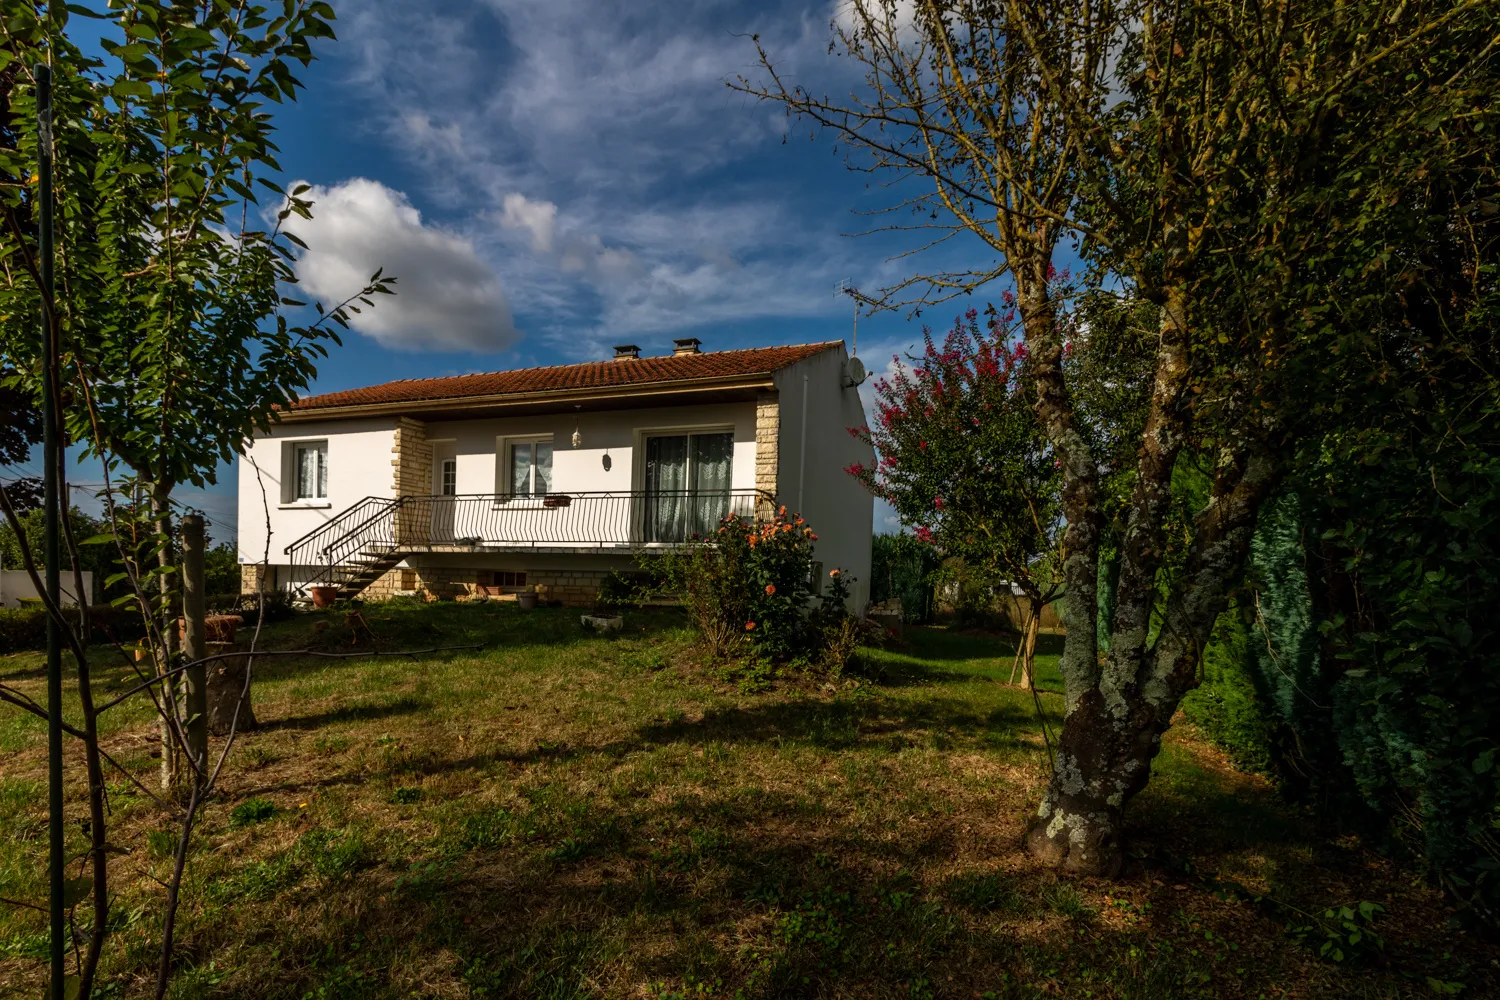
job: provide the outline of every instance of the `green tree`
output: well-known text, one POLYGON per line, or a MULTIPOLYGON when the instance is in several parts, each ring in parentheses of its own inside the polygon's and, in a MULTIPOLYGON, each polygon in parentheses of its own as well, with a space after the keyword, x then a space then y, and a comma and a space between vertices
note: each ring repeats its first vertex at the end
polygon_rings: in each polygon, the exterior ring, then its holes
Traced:
POLYGON ((1486 161, 1496 75, 1485 70, 1497 29, 1494 3, 1348 3, 1204 0, 1191 3, 992 0, 853 0, 834 44, 866 72, 863 89, 839 102, 783 83, 763 51, 767 84, 742 86, 836 133, 858 168, 899 176, 919 226, 980 241, 976 267, 916 274, 881 297, 883 307, 923 307, 1004 277, 1014 284, 1037 419, 1060 464, 1067 640, 1062 658, 1067 713, 1054 772, 1027 837, 1034 854, 1066 867, 1107 874, 1119 868, 1124 807, 1145 785, 1162 737, 1183 695, 1198 683, 1201 653, 1241 581, 1260 504, 1293 468, 1300 443, 1355 392, 1341 367, 1381 310, 1451 313, 1425 286, 1398 233, 1413 204, 1436 209, 1435 227, 1458 235, 1472 229, 1461 203, 1428 198, 1437 163, 1486 161), (1065 357, 1067 303, 1055 296, 1048 271, 1064 242, 1076 243, 1096 288, 1114 287, 1122 310, 1154 312, 1158 328, 1146 344, 1151 390, 1127 460, 1115 539, 1109 539, 1109 478, 1119 472, 1120 453, 1099 448, 1085 408, 1086 391, 1065 357), (1100 592, 1100 565, 1113 563, 1109 601, 1100 592))
MULTIPOLYGON (((147 692, 161 711, 164 765, 177 784, 165 805, 180 819, 177 858, 167 892, 156 996, 165 995, 173 966, 173 928, 193 825, 223 763, 186 760, 183 711, 175 694, 173 491, 179 484, 212 484, 216 468, 308 382, 352 310, 371 304, 393 281, 376 274, 344 304, 286 315, 305 304, 282 293, 294 280, 298 239, 280 227, 292 215, 311 215, 302 191, 278 188, 273 107, 296 98, 301 86, 294 72, 311 61, 315 42, 332 38, 333 9, 323 0, 190 3, 179 0, 118 0, 102 13, 75 4, 20 0, 0 20, 0 129, 12 140, 0 145, 0 261, 9 280, 0 283, 0 366, 15 371, 14 386, 38 400, 44 378, 58 385, 67 435, 105 468, 108 533, 123 562, 123 580, 147 623, 161 677, 147 692), (57 299, 44 303, 39 273, 36 167, 40 144, 48 137, 55 164, 57 299), (54 124, 49 137, 38 128, 34 65, 52 67, 54 124), (47 315, 64 354, 57 370, 38 354, 37 325, 47 315), (88 34, 103 36, 87 55, 72 39, 73 18, 94 17, 88 34)), ((77 971, 79 996, 89 995, 108 932, 108 820, 86 650, 87 620, 68 622, 54 609, 77 663, 83 725, 72 731, 86 745, 92 846, 83 862, 92 881, 93 918, 77 971)), ((40 708, 1 690, 0 696, 30 712, 40 708)), ((65 518, 71 548, 80 539, 65 518)))
POLYGON ((924 352, 905 364, 896 358, 893 375, 876 381, 876 425, 855 430, 880 455, 877 466, 852 465, 847 469, 875 495, 887 501, 919 540, 939 547, 947 556, 958 557, 985 587, 1019 586, 1028 608, 1021 642, 1022 686, 1030 686, 1033 675, 1035 638, 1043 607, 1062 594, 1059 545, 1063 533, 1060 512, 1061 474, 1025 389, 1025 346, 1013 338, 1013 311, 989 309, 983 325, 976 308, 959 317, 939 345, 926 330, 924 352))

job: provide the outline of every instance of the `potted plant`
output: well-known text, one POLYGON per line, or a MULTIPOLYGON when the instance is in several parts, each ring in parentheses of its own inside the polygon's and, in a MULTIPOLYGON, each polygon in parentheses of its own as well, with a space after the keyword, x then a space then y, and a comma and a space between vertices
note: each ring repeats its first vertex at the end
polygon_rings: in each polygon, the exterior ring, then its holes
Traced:
POLYGON ((602 631, 620 631, 623 627, 623 619, 617 599, 603 587, 594 603, 592 613, 583 615, 581 620, 585 626, 602 631))
POLYGON ((516 596, 518 604, 522 610, 530 610, 535 609, 538 605, 538 595, 534 587, 528 587, 518 592, 516 596))
POLYGON ((330 607, 335 603, 337 595, 337 588, 331 585, 321 584, 308 587, 308 593, 314 608, 319 609, 325 609, 330 607))

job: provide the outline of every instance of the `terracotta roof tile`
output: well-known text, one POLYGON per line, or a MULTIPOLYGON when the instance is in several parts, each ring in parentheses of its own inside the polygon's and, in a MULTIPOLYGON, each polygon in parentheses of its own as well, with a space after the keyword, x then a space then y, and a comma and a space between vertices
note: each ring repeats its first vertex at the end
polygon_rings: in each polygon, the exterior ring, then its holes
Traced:
POLYGON ((394 381, 374 386, 306 397, 292 403, 291 410, 305 410, 364 405, 430 401, 510 394, 558 392, 661 383, 766 375, 822 352, 842 346, 841 341, 821 343, 625 359, 467 375, 394 381))

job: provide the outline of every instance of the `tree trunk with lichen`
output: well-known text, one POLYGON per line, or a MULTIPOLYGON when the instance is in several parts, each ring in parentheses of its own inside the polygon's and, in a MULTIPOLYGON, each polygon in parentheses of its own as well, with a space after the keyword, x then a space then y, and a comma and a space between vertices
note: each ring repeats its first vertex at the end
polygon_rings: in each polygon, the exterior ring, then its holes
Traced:
MULTIPOLYGON (((1115 615, 1110 652, 1087 688, 1068 684, 1066 714, 1051 779, 1025 835, 1025 845, 1036 857, 1063 868, 1108 877, 1118 873, 1124 862, 1123 823, 1126 805, 1148 782, 1152 763, 1181 698, 1198 683, 1198 664, 1214 625, 1242 571, 1253 534, 1257 507, 1276 482, 1274 463, 1264 454, 1223 455, 1206 508, 1195 517, 1186 565, 1165 594, 1165 611, 1154 641, 1131 644, 1136 623, 1129 612, 1115 615)), ((1136 586, 1156 591, 1155 576, 1136 575, 1136 586)), ((1140 605, 1139 594, 1118 597, 1140 605)), ((1077 641, 1095 644, 1092 632, 1077 641)))
POLYGON ((1039 859, 1064 868, 1109 877, 1117 874, 1123 863, 1122 827, 1126 802, 1147 785, 1151 762, 1160 748, 1160 735, 1166 726, 1147 705, 1110 705, 1098 688, 1085 693, 1067 717, 1059 741, 1053 775, 1024 837, 1028 850, 1039 859))

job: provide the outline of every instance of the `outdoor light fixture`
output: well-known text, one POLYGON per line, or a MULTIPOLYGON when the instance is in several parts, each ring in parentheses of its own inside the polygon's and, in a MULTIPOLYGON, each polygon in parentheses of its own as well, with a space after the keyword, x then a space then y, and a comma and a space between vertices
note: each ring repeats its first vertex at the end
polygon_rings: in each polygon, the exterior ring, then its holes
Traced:
MULTIPOLYGON (((579 428, 577 415, 575 413, 575 429, 571 437, 572 448, 576 449, 580 447, 582 442, 581 432, 579 428)), ((581 410, 581 405, 575 405, 575 411, 581 410)))

